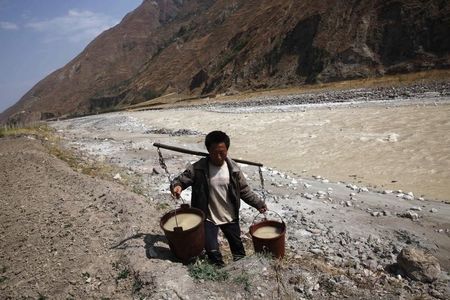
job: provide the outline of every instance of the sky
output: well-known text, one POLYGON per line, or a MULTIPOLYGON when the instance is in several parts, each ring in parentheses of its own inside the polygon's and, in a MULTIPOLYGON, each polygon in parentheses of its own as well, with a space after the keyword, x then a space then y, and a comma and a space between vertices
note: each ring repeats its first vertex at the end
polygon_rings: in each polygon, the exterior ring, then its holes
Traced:
POLYGON ((0 0, 0 113, 15 103, 38 82, 57 69, 62 67, 77 55, 97 36, 105 30, 118 24, 125 15, 139 6, 143 0, 0 0))

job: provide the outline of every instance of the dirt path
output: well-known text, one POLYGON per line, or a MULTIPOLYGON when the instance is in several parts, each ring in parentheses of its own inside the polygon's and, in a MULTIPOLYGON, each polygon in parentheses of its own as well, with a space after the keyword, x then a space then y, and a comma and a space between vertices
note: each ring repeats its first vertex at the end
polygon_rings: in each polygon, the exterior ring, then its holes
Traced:
POLYGON ((132 278, 125 253, 110 248, 114 244, 128 236, 133 228, 144 215, 152 216, 153 212, 142 197, 127 191, 119 185, 93 178, 73 171, 63 162, 49 155, 47 150, 40 141, 32 138, 0 139, 0 184, 2 209, 0 213, 1 225, 1 247, 0 251, 1 271, 1 298, 17 299, 23 297, 36 299, 41 296, 55 299, 68 298, 129 298, 132 294, 132 278))

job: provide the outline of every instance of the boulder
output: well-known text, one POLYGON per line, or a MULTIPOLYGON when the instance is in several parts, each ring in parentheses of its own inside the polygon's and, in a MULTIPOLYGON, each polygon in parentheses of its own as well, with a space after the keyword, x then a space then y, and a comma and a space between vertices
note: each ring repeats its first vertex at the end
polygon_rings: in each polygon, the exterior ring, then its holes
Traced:
POLYGON ((441 269, 438 261, 435 257, 420 250, 412 247, 408 247, 403 249, 402 249, 397 258, 397 262, 400 267, 404 270, 406 275, 410 278, 414 280, 423 282, 428 283, 435 281, 439 277, 441 273, 441 269))

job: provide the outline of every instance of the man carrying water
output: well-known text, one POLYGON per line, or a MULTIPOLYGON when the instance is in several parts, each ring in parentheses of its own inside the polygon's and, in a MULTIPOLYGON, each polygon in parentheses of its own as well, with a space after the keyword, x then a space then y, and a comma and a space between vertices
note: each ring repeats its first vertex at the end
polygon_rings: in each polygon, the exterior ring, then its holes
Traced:
POLYGON ((224 265, 219 248, 218 237, 218 229, 220 228, 229 243, 234 261, 245 256, 245 250, 240 235, 239 217, 240 199, 254 207, 260 212, 264 212, 268 209, 265 204, 256 193, 254 193, 248 185, 242 172, 236 162, 226 156, 230 145, 230 139, 226 133, 219 131, 212 131, 205 137, 205 145, 210 155, 197 161, 172 181, 171 192, 178 199, 183 190, 192 185, 192 191, 191 206, 203 211, 206 217, 205 224, 205 250, 211 262, 219 266, 224 265))

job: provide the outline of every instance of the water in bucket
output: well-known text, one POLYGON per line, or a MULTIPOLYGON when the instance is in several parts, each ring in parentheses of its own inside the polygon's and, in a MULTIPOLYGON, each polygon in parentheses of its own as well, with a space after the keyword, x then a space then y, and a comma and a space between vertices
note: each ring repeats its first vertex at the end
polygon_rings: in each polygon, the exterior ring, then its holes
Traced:
POLYGON ((204 233, 204 228, 203 224, 205 217, 203 212, 196 208, 191 208, 188 204, 183 204, 179 209, 173 210, 165 214, 160 221, 160 225, 168 241, 169 247, 176 257, 186 263, 192 258, 200 255, 203 250, 205 242, 204 233))
POLYGON ((164 230, 170 231, 174 231, 176 227, 180 227, 184 230, 188 230, 195 227, 202 222, 202 218, 200 215, 192 213, 180 213, 169 218, 163 225, 164 230))
POLYGON ((267 225, 269 226, 264 226, 257 229, 253 232, 253 236, 254 236, 258 238, 268 239, 275 238, 281 235, 282 233, 282 229, 279 227, 273 226, 267 225))

